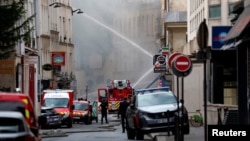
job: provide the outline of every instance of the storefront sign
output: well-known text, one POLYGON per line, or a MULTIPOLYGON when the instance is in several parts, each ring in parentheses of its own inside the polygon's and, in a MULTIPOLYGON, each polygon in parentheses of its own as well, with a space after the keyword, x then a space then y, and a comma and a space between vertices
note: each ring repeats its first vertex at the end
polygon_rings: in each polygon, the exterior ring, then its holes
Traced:
POLYGON ((47 71, 51 71, 53 68, 54 67, 50 64, 45 64, 42 66, 43 70, 47 71))
POLYGON ((0 74, 14 74, 15 72, 15 61, 13 60, 0 60, 0 74))
POLYGON ((224 39, 225 39, 228 33, 231 28, 231 26, 213 26, 212 29, 212 49, 216 49, 214 50, 218 49, 218 50, 222 48, 220 47, 222 47, 224 43, 224 39))
POLYGON ((38 56, 25 56, 24 59, 24 64, 38 64, 38 56))
POLYGON ((52 66, 64 66, 65 64, 65 52, 52 52, 52 60, 51 58, 52 62, 52 66))

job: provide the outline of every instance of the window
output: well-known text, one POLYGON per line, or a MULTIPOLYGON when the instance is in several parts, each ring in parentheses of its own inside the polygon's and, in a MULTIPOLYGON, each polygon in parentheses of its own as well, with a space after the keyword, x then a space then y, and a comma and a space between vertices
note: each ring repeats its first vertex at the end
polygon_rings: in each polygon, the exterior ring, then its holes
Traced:
POLYGON ((238 104, 237 100, 238 102, 237 95, 237 89, 235 88, 224 88, 224 103, 223 101, 224 104, 233 105, 237 105, 238 104))
POLYGON ((14 133, 21 132, 25 131, 25 129, 23 121, 21 119, 13 118, 9 118, 1 117, 0 120, 1 121, 0 124, 0 132, 3 133, 14 133))
POLYGON ((229 11, 228 15, 230 16, 234 16, 235 14, 232 13, 233 9, 235 5, 235 3, 230 3, 228 6, 228 11, 229 11))
POLYGON ((210 6, 209 9, 209 18, 216 18, 221 17, 221 9, 220 5, 212 5, 214 6, 210 6))

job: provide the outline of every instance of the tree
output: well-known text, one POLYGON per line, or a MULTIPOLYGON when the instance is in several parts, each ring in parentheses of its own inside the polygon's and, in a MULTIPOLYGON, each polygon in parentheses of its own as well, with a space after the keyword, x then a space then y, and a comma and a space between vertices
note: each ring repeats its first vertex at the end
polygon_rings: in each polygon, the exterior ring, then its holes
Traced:
POLYGON ((0 59, 6 59, 10 57, 15 51, 15 46, 19 40, 20 41, 29 42, 31 37, 30 38, 30 34, 33 29, 30 25, 35 15, 29 16, 31 17, 26 18, 26 13, 25 4, 28 0, 20 0, 18 1, 14 0, 11 2, 7 1, 5 5, 0 5, 0 55, 0 59))

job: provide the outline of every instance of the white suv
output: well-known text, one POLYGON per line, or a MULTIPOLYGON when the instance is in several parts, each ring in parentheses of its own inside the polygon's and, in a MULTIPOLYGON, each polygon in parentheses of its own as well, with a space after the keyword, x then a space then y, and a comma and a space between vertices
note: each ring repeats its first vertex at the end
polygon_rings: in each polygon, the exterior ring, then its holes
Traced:
POLYGON ((170 91, 168 87, 162 87, 160 88, 155 88, 136 90, 131 103, 127 110, 126 119, 127 123, 126 125, 127 135, 128 139, 133 139, 136 137, 137 140, 144 140, 144 134, 154 133, 159 132, 164 132, 171 131, 175 135, 176 127, 176 123, 177 115, 179 115, 179 118, 183 117, 183 134, 189 134, 189 130, 188 113, 184 106, 183 113, 182 112, 181 104, 179 104, 179 109, 177 105, 178 102, 176 96, 170 91))

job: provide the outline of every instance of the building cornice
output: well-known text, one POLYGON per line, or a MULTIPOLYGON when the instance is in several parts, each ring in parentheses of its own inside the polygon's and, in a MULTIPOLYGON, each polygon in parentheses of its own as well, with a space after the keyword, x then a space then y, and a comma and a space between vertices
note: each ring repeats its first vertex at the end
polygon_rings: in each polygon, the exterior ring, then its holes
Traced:
POLYGON ((60 45, 71 47, 74 47, 74 44, 72 43, 63 42, 59 42, 60 45))
POLYGON ((166 28, 187 28, 187 23, 185 22, 167 22, 169 23, 165 23, 166 28))

